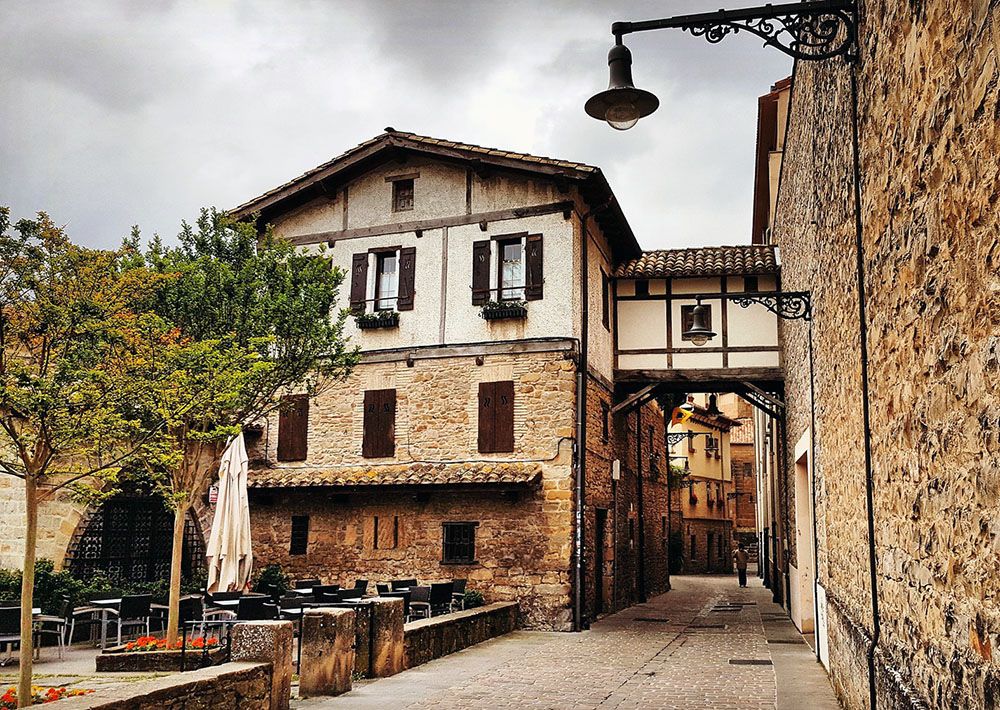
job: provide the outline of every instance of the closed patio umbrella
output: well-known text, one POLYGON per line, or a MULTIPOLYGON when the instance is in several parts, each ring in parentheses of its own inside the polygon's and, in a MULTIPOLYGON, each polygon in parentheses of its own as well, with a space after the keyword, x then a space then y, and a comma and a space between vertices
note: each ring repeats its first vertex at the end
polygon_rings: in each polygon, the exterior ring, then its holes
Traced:
POLYGON ((206 553, 208 566, 208 591, 243 591, 249 582, 253 563, 251 545, 249 510, 247 488, 248 462, 243 433, 241 432, 230 442, 221 459, 218 492, 211 533, 206 553))

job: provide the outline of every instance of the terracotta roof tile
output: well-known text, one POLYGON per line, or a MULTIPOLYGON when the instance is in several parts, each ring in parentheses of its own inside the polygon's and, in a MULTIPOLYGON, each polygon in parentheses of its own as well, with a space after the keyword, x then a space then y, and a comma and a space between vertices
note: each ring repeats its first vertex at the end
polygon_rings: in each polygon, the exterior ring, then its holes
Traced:
POLYGON ((478 153, 531 163, 568 169, 584 173, 594 173, 599 171, 597 167, 581 163, 492 148, 400 131, 390 130, 363 142, 326 162, 232 209, 232 213, 238 215, 251 208, 257 203, 329 169, 354 153, 379 142, 392 140, 401 144, 424 144, 431 147, 441 147, 468 153, 478 153))
POLYGON ((248 487, 254 488, 367 486, 501 484, 532 484, 541 477, 541 466, 536 463, 508 462, 489 462, 459 463, 421 463, 362 466, 253 468, 248 474, 248 487))
POLYGON ((620 278, 655 278, 705 276, 767 274, 776 273, 779 269, 774 247, 770 245, 747 245, 647 251, 637 258, 627 261, 619 266, 615 275, 620 278))

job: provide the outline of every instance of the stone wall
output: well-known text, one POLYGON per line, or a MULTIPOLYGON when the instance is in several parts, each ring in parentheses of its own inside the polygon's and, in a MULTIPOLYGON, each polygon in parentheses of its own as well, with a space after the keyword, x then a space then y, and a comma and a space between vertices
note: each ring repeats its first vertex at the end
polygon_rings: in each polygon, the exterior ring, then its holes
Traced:
POLYGON ((408 669, 482 642, 514 631, 518 623, 518 605, 512 602, 490 604, 484 607, 455 612, 447 615, 417 620, 406 625, 404 631, 405 643, 404 668, 408 669))
MULTIPOLYGON (((1000 489, 998 395, 1000 391, 1000 310, 996 307, 1000 182, 997 67, 1000 54, 1000 9, 988 0, 907 2, 874 0, 862 3, 861 54, 858 70, 863 202, 863 257, 868 304, 876 568, 881 616, 878 684, 881 707, 908 707, 917 699, 932 706, 994 707, 1000 694, 1000 672, 991 650, 1000 643, 997 500, 1000 489)), ((792 106, 774 234, 782 250, 784 290, 811 289, 814 307, 816 493, 819 540, 819 576, 830 597, 830 663, 834 685, 849 708, 865 707, 869 690, 864 655, 872 629, 860 388, 859 323, 852 184, 850 69, 841 59, 798 63, 794 77, 792 106)), ((811 427, 809 372, 807 367, 788 367, 786 374, 789 441, 795 441, 811 427)), ((782 327, 785 363, 808 363, 806 325, 787 321, 782 327)), ((789 483, 787 510, 794 510, 794 487, 789 483)))
POLYGON ((195 708, 211 708, 221 710, 272 710, 270 699, 271 665, 267 663, 234 662, 189 672, 117 685, 91 694, 59 701, 61 710, 181 710, 195 708))

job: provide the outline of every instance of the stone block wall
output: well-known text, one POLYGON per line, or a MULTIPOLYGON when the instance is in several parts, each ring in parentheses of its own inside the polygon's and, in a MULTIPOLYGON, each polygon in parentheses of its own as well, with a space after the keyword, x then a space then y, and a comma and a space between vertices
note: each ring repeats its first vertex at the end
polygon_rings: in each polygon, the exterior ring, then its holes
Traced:
POLYGON ((511 602, 500 602, 478 608, 460 611, 443 616, 421 619, 407 624, 404 631, 405 641, 404 668, 408 669, 482 642, 514 631, 518 623, 518 604, 511 602))
MULTIPOLYGON (((997 261, 1000 256, 1000 139, 998 93, 1000 8, 989 0, 907 2, 863 1, 858 72, 863 202, 863 253, 868 309, 877 588, 881 610, 878 683, 881 707, 908 707, 918 700, 934 707, 992 708, 1000 695, 1000 671, 992 651, 1000 642, 997 499, 1000 494, 1000 357, 997 261)), ((859 320, 852 184, 850 67, 838 60, 798 63, 794 76, 791 114, 773 237, 782 250, 782 288, 813 291, 816 424, 815 439, 820 581, 830 593, 830 664, 835 686, 849 708, 866 706, 868 685, 864 654, 872 628, 860 387, 859 320)), ((795 441, 812 426, 808 367, 787 367, 788 440, 795 441)), ((808 334, 804 323, 782 323, 784 363, 808 363, 808 334)), ((794 487, 789 480, 786 510, 794 510, 794 487)))

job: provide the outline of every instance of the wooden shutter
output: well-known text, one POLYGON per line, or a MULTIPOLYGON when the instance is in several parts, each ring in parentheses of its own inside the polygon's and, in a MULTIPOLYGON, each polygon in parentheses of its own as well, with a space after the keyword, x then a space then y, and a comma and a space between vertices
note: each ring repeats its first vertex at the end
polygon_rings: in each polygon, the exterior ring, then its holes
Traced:
POLYGON ((350 300, 351 311, 355 313, 364 313, 366 304, 368 273, 368 253, 357 253, 353 255, 350 300))
POLYGON ((526 236, 526 277, 525 300, 540 300, 543 296, 543 243, 541 234, 526 236))
POLYGON ((514 388, 512 380, 499 382, 484 382, 479 384, 479 433, 478 448, 481 453, 513 452, 514 448, 513 413, 514 388))
POLYGON ((601 270, 602 292, 602 321, 604 328, 610 331, 610 277, 601 270))
POLYGON ((301 461, 307 459, 307 446, 309 403, 308 395, 303 394, 283 397, 279 415, 277 460, 282 461, 301 461))
POLYGON ((496 404, 495 411, 494 436, 495 452, 514 452, 514 429, 513 425, 514 413, 513 407, 514 401, 514 381, 502 381, 494 383, 496 404))
POLYGON ((472 305, 481 305, 489 301, 490 273, 490 265, 491 243, 489 239, 473 242, 472 292, 472 305))
POLYGON ((400 250, 399 265, 397 311, 412 310, 414 306, 415 264, 415 247, 405 247, 400 250))
POLYGON ((367 458, 381 458, 394 456, 395 450, 395 431, 396 389, 366 390, 364 401, 364 425, 362 455, 367 458))

